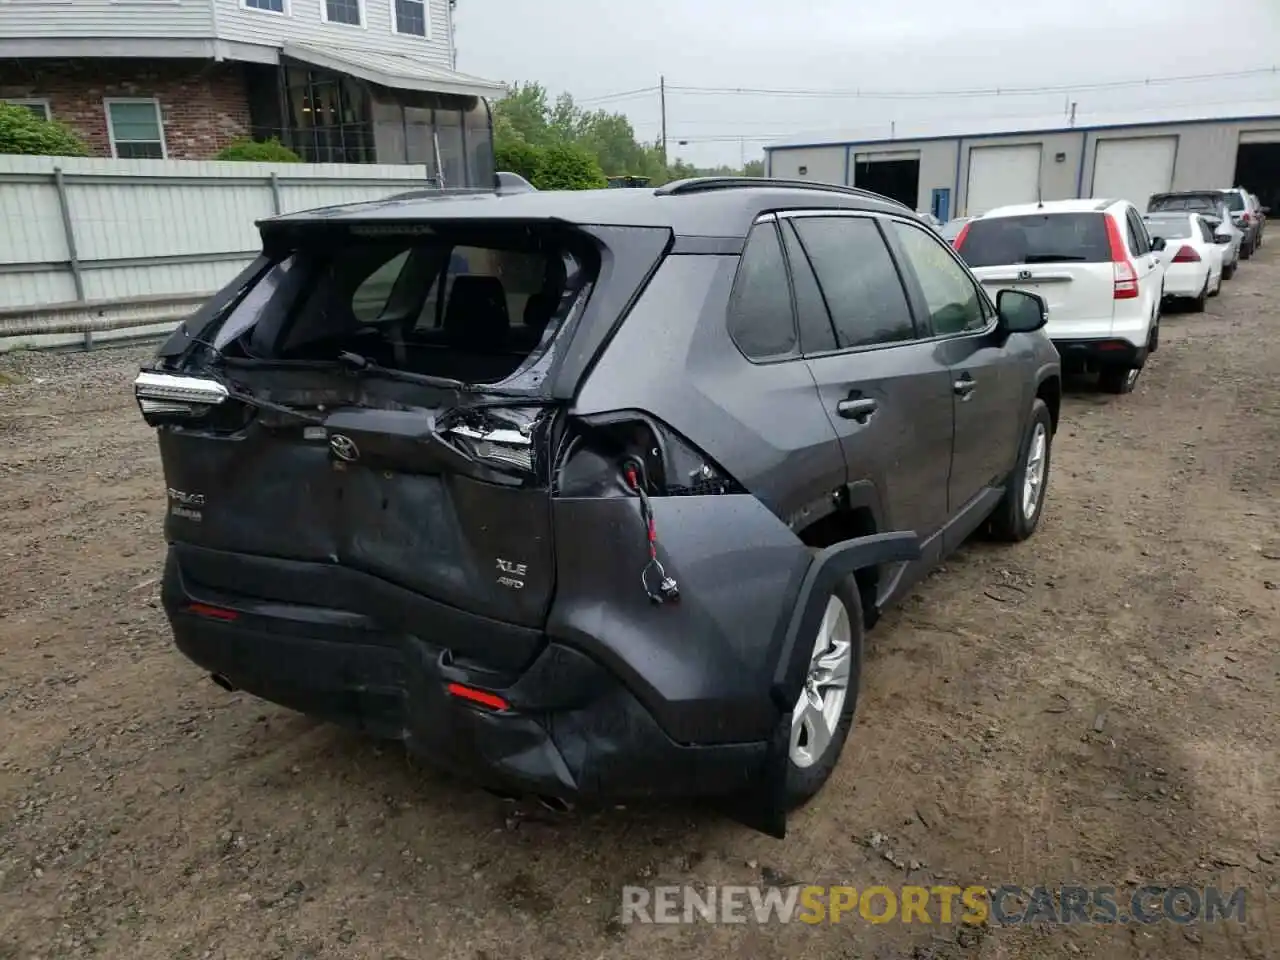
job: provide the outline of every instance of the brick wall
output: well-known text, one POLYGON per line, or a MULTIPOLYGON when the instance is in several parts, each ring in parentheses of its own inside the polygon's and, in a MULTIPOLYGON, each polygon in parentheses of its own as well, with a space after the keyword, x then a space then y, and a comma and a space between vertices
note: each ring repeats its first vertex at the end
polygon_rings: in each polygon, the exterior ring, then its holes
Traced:
POLYGON ((110 157, 111 151, 103 100, 115 97, 154 97, 159 99, 168 156, 173 159, 209 159, 231 141, 249 133, 250 119, 245 73, 241 64, 194 60, 86 59, 64 60, 0 60, 0 98, 47 98, 53 118, 70 125, 86 143, 92 155, 110 157))

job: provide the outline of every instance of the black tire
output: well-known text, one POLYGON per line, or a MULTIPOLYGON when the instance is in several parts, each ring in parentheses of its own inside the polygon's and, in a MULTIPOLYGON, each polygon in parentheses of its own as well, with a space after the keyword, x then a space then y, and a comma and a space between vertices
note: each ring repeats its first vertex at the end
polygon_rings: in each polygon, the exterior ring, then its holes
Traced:
POLYGON ((1109 365, 1101 369, 1099 375, 1099 386, 1104 392, 1119 395, 1130 393, 1136 385, 1137 377, 1141 370, 1142 366, 1134 367, 1126 365, 1109 365))
POLYGON ((1007 480, 1003 497, 991 516, 990 529, 994 538, 1007 542, 1020 542, 1030 537, 1036 530, 1043 511, 1045 495, 1050 475, 1053 431, 1051 415, 1045 402, 1038 397, 1033 402, 1033 406, 1019 451, 1017 465, 1007 480), (1035 507, 1029 517, 1023 507, 1023 494, 1029 466, 1029 455, 1039 427, 1044 430, 1043 479, 1039 486, 1035 507))
POLYGON ((1153 322, 1149 336, 1147 355, 1155 353, 1159 347, 1159 329, 1160 317, 1158 313, 1157 316, 1153 322))
POLYGON ((1224 280, 1230 280, 1235 274, 1237 268, 1237 264, 1232 264, 1224 266, 1223 275, 1224 280))
POLYGON ((1247 260, 1251 259, 1253 252, 1253 245, 1247 243, 1242 246, 1241 255, 1241 260, 1247 260))
MULTIPOLYGON (((822 753, 808 766, 798 765, 789 748, 787 763, 786 788, 786 801, 789 811, 801 807, 815 796, 826 783, 835 767, 853 726, 858 697, 863 656, 864 620, 860 597, 854 577, 850 576, 841 581, 833 592, 843 605, 849 622, 851 642, 851 658, 845 701, 833 734, 822 753)), ((811 645, 817 641, 815 636, 807 641, 811 645)))

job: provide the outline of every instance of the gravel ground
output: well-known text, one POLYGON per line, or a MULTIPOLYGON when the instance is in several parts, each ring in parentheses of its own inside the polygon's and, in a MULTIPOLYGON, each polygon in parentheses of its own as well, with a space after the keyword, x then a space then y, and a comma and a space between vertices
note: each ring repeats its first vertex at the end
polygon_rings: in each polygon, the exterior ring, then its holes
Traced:
POLYGON ((872 633, 857 729, 826 792, 793 820, 791 837, 779 843, 701 811, 673 808, 612 810, 563 818, 520 815, 493 797, 413 765, 398 747, 374 743, 215 686, 172 649, 158 601, 163 489, 153 436, 139 420, 127 388, 141 351, 0 357, 0 856, 0 960, 64 957, 159 958, 646 958, 903 958, 954 960, 1067 957, 1260 958, 1280 955, 1275 895, 1280 889, 1280 589, 1280 263, 1269 247, 1244 266, 1204 314, 1166 315, 1161 348, 1130 397, 1113 398, 1078 383, 1067 396, 1044 520, 1036 538, 1013 549, 975 542, 951 560, 872 633), (793 880, 838 884, 1103 883, 1125 891, 1144 881, 1248 887, 1246 925, 1011 927, 901 924, 623 926, 617 919, 623 883, 784 883, 793 880))

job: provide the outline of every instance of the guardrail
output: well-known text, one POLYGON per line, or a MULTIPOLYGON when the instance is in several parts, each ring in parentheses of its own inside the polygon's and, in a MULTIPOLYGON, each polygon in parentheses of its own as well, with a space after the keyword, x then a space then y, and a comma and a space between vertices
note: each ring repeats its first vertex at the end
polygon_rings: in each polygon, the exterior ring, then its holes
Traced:
POLYGON ((77 302, 0 309, 0 353, 21 349, 93 349, 96 345, 117 344, 164 336, 208 299, 208 294, 140 297, 113 301, 77 302))

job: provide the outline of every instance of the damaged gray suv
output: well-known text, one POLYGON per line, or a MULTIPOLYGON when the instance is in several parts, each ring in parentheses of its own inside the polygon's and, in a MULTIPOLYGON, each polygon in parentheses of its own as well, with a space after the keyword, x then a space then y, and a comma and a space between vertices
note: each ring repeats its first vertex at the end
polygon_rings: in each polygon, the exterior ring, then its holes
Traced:
POLYGON ((708 177, 652 189, 421 195, 285 215, 261 222, 262 255, 177 330, 134 383, 142 414, 157 430, 169 501, 163 598, 178 648, 223 686, 387 737, 498 792, 564 802, 666 796, 719 798, 740 821, 781 838, 789 811, 816 793, 831 774, 853 723, 866 631, 883 609, 980 527, 1013 542, 1031 536, 1041 515, 1060 400, 1060 369, 1040 297, 1006 289, 992 302, 955 253, 907 207, 863 190, 803 182, 708 177))

